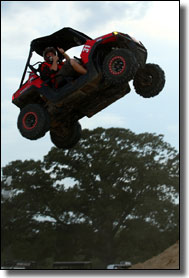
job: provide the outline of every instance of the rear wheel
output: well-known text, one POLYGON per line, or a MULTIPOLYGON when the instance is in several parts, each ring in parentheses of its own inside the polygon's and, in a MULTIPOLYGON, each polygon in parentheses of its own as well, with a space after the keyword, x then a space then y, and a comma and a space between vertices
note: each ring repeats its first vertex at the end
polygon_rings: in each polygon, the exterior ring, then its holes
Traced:
POLYGON ((64 149, 69 149, 76 145, 80 139, 81 137, 81 125, 77 121, 74 125, 69 128, 61 127, 58 128, 60 129, 50 131, 50 134, 51 140, 56 147, 64 149))
POLYGON ((106 80, 109 84, 121 84, 130 81, 134 76, 138 68, 138 65, 135 57, 132 52, 126 49, 118 49, 111 51, 105 58, 103 64, 103 73, 106 80))
POLYGON ((134 80, 133 85, 135 89, 136 93, 144 97, 144 98, 148 98, 153 97, 159 94, 163 88, 165 84, 165 75, 163 70, 156 64, 146 64, 144 68, 139 69, 136 74, 134 80))
POLYGON ((22 136, 26 138, 31 140, 35 140, 44 136, 47 131, 49 130, 50 124, 50 117, 48 113, 45 109, 45 108, 38 104, 27 104, 21 111, 18 117, 17 125, 20 132, 22 136))

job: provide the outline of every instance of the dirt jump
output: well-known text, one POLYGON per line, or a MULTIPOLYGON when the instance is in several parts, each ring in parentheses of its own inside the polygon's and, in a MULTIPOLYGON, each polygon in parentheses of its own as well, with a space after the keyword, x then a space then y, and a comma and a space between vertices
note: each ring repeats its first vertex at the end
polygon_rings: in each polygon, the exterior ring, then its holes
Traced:
POLYGON ((156 256, 155 256, 143 263, 138 263, 132 266, 130 269, 179 269, 179 242, 178 240, 175 244, 168 248, 160 254, 156 256))

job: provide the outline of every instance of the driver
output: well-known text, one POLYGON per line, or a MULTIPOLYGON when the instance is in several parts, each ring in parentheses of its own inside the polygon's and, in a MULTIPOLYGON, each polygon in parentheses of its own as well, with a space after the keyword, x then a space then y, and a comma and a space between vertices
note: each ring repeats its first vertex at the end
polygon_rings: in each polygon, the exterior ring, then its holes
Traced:
POLYGON ((44 50, 43 55, 45 62, 42 63, 39 68, 41 79, 45 81, 46 79, 47 81, 50 77, 50 82, 49 80, 48 84, 53 86, 53 87, 57 88, 66 84, 68 81, 70 77, 76 77, 77 72, 78 73, 82 75, 87 73, 87 70, 74 59, 71 59, 65 52, 62 48, 57 47, 58 50, 63 56, 66 60, 65 62, 60 62, 59 59, 56 49, 53 47, 48 47, 44 50))

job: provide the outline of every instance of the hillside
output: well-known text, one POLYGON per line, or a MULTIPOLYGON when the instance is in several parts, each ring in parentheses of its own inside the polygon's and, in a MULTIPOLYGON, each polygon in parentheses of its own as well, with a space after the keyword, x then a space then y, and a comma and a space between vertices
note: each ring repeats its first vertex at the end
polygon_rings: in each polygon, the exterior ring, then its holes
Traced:
POLYGON ((179 242, 178 240, 175 244, 168 248, 160 254, 150 259, 143 263, 139 263, 132 266, 131 269, 179 269, 179 242))

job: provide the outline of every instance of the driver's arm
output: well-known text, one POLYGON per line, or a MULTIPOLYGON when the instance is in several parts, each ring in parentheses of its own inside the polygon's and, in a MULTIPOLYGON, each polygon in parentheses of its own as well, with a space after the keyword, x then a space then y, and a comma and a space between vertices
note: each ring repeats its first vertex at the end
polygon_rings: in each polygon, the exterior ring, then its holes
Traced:
POLYGON ((66 61, 69 61, 70 59, 69 55, 65 53, 65 51, 61 48, 57 47, 58 51, 65 57, 66 61))
POLYGON ((64 52, 64 54, 63 54, 66 60, 67 61, 71 60, 70 59, 69 55, 64 52))

